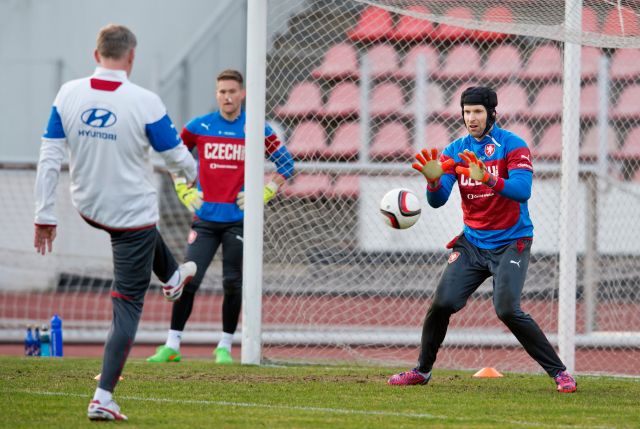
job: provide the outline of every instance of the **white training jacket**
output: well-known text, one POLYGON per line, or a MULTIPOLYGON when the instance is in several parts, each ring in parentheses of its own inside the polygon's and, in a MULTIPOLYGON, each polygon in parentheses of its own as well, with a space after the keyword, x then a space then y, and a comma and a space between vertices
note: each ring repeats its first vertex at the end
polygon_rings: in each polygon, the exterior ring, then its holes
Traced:
POLYGON ((92 223, 109 230, 143 229, 157 224, 159 214, 156 190, 152 183, 153 169, 150 159, 150 149, 155 149, 164 160, 169 171, 178 176, 185 177, 190 183, 197 175, 195 160, 181 140, 160 98, 152 92, 130 82, 125 71, 98 67, 92 76, 68 82, 61 87, 53 104, 48 124, 42 139, 35 188, 35 224, 40 225, 57 225, 54 206, 59 174, 65 151, 68 147, 72 202, 81 215, 92 223))

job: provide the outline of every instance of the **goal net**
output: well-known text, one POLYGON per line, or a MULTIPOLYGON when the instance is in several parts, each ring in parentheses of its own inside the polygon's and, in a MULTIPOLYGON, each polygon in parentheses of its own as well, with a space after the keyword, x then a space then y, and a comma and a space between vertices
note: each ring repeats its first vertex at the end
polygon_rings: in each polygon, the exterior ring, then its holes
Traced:
MULTIPOLYGON (((492 86, 498 94, 498 125, 519 134, 529 145, 534 159, 534 186, 529 208, 536 231, 522 305, 556 346, 561 315, 575 318, 575 371, 637 375, 640 365, 640 243, 633 238, 640 234, 640 108, 635 101, 640 93, 640 23, 636 3, 585 0, 567 13, 563 1, 418 1, 310 0, 293 13, 287 2, 269 2, 269 48, 267 62, 267 118, 296 159, 296 175, 265 208, 262 315, 263 360, 268 361, 412 365, 417 360, 422 322, 449 255, 444 245, 463 229, 460 199, 456 189, 445 206, 434 210, 426 204, 424 179, 410 168, 413 154, 425 147, 441 149, 465 133, 458 99, 465 88, 477 84, 492 86), (565 282, 560 275, 560 190, 562 177, 563 117, 563 57, 566 43, 580 44, 581 62, 573 65, 573 76, 580 79, 579 129, 579 175, 575 207, 571 207, 577 233, 571 240, 577 252, 577 302, 572 309, 559 308, 559 292, 565 282), (409 230, 395 231, 384 224, 378 208, 381 197, 393 187, 410 188, 424 202, 421 220, 409 230)), ((111 314, 108 292, 111 276, 110 246, 106 235, 85 225, 70 204, 67 173, 62 174, 58 201, 59 233, 54 254, 41 257, 31 249, 34 169, 10 166, 1 170, 2 218, 6 231, 0 238, 0 327, 5 336, 20 338, 23 324, 48 320, 55 310, 63 316, 68 341, 103 341, 111 314)), ((505 371, 542 371, 495 315, 492 303, 492 285, 489 279, 474 293, 464 309, 454 315, 436 365, 441 368, 477 368, 491 365, 505 371)), ((217 254, 201 286, 185 334, 185 341, 215 344, 221 329, 221 262, 217 254)), ((161 231, 177 257, 183 257, 191 218, 178 202, 164 173, 155 175, 161 194, 161 231)), ((138 341, 163 342, 169 325, 171 307, 162 300, 155 283, 146 300, 138 341)))

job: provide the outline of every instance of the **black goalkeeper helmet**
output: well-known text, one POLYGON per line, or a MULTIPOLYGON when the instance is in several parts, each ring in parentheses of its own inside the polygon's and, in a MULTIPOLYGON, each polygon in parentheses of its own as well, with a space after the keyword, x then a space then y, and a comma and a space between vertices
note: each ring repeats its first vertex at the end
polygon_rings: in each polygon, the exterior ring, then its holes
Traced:
POLYGON ((495 109, 498 104, 497 95, 492 88, 479 86, 477 87, 469 87, 462 93, 460 102, 462 110, 463 121, 464 123, 464 105, 483 105, 487 112, 487 117, 486 126, 482 135, 485 136, 494 124, 496 119, 496 111, 495 109))

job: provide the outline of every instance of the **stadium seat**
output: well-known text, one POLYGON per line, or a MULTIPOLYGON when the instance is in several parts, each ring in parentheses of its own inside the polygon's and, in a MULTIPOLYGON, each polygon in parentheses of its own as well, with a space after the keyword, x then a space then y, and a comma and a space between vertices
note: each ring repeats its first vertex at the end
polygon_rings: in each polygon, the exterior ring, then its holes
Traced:
POLYGON ((291 91, 285 104, 276 108, 276 114, 281 117, 304 117, 313 115, 319 113, 322 108, 322 97, 320 89, 314 82, 300 82, 295 85, 291 91))
POLYGON ((522 59, 518 47, 511 45, 499 45, 489 53, 485 66, 480 70, 479 75, 480 77, 488 79, 506 79, 519 74, 522 69, 522 59))
POLYGON ((306 159, 315 158, 323 154, 327 148, 326 143, 326 134, 323 126, 315 121, 305 121, 298 124, 287 143, 287 148, 294 158, 299 159, 306 159))
POLYGON ((374 88, 370 100, 370 113, 373 117, 394 115, 402 112, 404 107, 404 97, 402 89, 397 84, 388 82, 379 85, 374 88))
POLYGON ((321 111, 321 114, 325 116, 342 117, 356 115, 359 113, 360 107, 360 97, 358 85, 352 82, 341 82, 334 87, 324 107, 321 111))
POLYGON ((586 46, 582 47, 581 56, 581 73, 582 79, 592 79, 597 77, 599 69, 599 65, 601 56, 601 49, 594 47, 586 46))
POLYGON ((371 77, 374 79, 384 78, 392 75, 397 72, 399 63, 398 56, 393 46, 388 44, 378 44, 367 51, 367 57, 369 61, 371 77))
POLYGON ((582 31, 585 32, 595 33, 599 33, 600 27, 597 14, 592 7, 583 7, 582 12, 582 31))
POLYGON ((640 50, 636 49, 617 49, 613 55, 611 61, 611 65, 610 67, 612 79, 634 79, 640 76, 640 50))
POLYGON ((353 45, 346 43, 339 43, 329 48, 324 57, 322 64, 311 72, 312 77, 323 79, 339 79, 350 78, 359 76, 359 68, 357 54, 353 45))
POLYGON ((534 134, 528 124, 524 122, 513 122, 504 126, 500 125, 500 127, 512 132, 517 135, 525 141, 531 150, 534 145, 534 134))
POLYGON ((452 141, 447 126, 438 122, 431 122, 426 125, 425 130, 425 140, 423 145, 417 148, 414 147, 414 154, 424 148, 430 149, 435 147, 440 153, 452 141))
POLYGON ((357 122, 348 122, 343 124, 338 128, 336 129, 331 140, 331 142, 324 151, 322 155, 326 158, 337 161, 346 161, 351 160, 357 157, 359 153, 361 137, 360 136, 360 124, 357 122))
POLYGON ((602 32, 607 35, 618 36, 640 36, 640 27, 637 16, 635 11, 626 7, 613 7, 607 14, 603 25, 602 32))
POLYGON ((332 187, 330 195, 335 198, 343 198, 350 199, 359 197, 360 185, 360 177, 357 175, 341 175, 336 178, 333 187, 332 187))
POLYGON ((368 42, 372 42, 385 39, 393 32, 393 23, 391 15, 387 10, 369 5, 361 14, 355 27, 347 32, 348 37, 353 41, 368 42))
MULTIPOLYGON (((588 129, 581 142, 580 151, 580 157, 584 160, 589 160, 593 161, 597 160, 599 151, 598 126, 596 125, 588 129)), ((614 154, 618 149, 619 143, 616 131, 612 126, 608 125, 607 128, 607 154, 614 154)))
POLYGON ((498 105, 496 109, 500 118, 508 119, 527 114, 530 108, 527 92, 523 86, 517 83, 508 83, 496 89, 496 92, 498 96, 498 105))
MULTIPOLYGON (((434 27, 433 23, 425 19, 421 19, 410 15, 401 15, 395 28, 390 34, 389 38, 394 41, 413 42, 418 42, 430 37, 434 32, 434 27)), ((414 13, 424 15, 432 13, 427 7, 423 6, 410 6, 407 10, 414 13)))
POLYGON ((474 76, 481 67, 480 55, 477 49, 473 46, 469 44, 460 44, 452 48, 447 54, 441 68, 434 71, 434 75, 438 78, 445 79, 465 79, 474 76))
POLYGON ((635 160, 640 160, 640 126, 637 126, 629 131, 627 135, 621 148, 614 152, 613 156, 618 159, 635 160))
MULTIPOLYGON (((482 17, 482 22, 505 23, 513 23, 513 15, 511 9, 503 6, 495 6, 487 8, 482 17)), ((475 38, 479 41, 496 41, 503 40, 509 35, 503 33, 488 31, 476 31, 475 38)))
MULTIPOLYGON (((435 30, 433 38, 440 41, 460 41, 472 38, 475 34, 475 30, 468 29, 461 27, 445 24, 439 24, 435 30)), ((474 20, 473 12, 470 8, 464 7, 454 7, 445 12, 445 18, 464 20, 470 22, 474 20)))
POLYGON ((319 198, 328 195, 332 188, 330 175, 324 174, 313 174, 301 173, 294 176, 293 181, 286 183, 283 187, 283 193, 286 197, 301 198, 319 198))
POLYGON ((581 118, 593 120, 598 116, 599 105, 598 88, 596 83, 585 86, 581 89, 580 108, 580 114, 581 118))
POLYGON ((557 160, 561 158, 562 152, 562 128, 561 123, 556 123, 547 127, 542 134, 539 144, 530 149, 534 157, 557 160))
POLYGON ((524 115, 538 119, 558 119, 562 113, 562 109, 563 89, 561 84, 550 84, 543 87, 539 90, 529 111, 524 115))
POLYGON ((614 119, 636 119, 640 118, 640 85, 637 84, 627 86, 619 97, 612 111, 612 115, 614 119))
POLYGON ((428 76, 440 67, 439 53, 434 46, 422 44, 413 47, 406 55, 401 68, 395 74, 397 78, 410 78, 412 79, 416 76, 418 56, 425 56, 426 74, 428 76))
POLYGON ((370 158, 378 161, 407 160, 413 155, 413 149, 410 144, 409 137, 406 127, 402 124, 398 122, 390 122, 383 125, 376 134, 369 151, 370 158))
POLYGON ((557 47, 549 44, 540 46, 533 51, 530 56, 524 69, 521 74, 521 77, 531 79, 544 79, 561 78, 563 70, 562 55, 560 49, 557 47))
MULTIPOLYGON (((430 82, 427 85, 425 97, 425 106, 423 106, 428 116, 437 115, 443 110, 445 109, 445 101, 444 92, 438 83, 430 82)), ((412 98, 410 102, 404 106, 403 114, 408 117, 414 117, 416 112, 415 101, 416 94, 414 89, 412 98)))

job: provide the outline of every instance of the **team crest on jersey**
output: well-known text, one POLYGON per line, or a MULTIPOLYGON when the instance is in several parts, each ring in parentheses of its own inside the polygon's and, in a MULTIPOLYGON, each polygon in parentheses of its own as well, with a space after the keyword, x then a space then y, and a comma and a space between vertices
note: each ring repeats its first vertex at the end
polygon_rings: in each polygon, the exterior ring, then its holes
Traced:
POLYGON ((448 259, 448 263, 450 264, 456 261, 458 258, 460 254, 460 253, 456 251, 451 253, 448 259))
POLYGON ((188 236, 188 244, 192 244, 196 240, 197 236, 197 232, 193 230, 190 230, 190 232, 188 236))
POLYGON ((495 145, 493 144, 487 144, 484 149, 485 153, 485 154, 487 157, 491 157, 495 152, 495 145))

